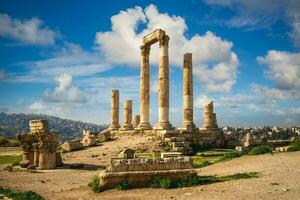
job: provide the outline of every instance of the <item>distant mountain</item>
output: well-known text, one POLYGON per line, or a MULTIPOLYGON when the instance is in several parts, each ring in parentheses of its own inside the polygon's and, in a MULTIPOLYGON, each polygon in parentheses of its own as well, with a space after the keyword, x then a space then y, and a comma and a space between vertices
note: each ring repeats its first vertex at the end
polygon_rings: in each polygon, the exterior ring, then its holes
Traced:
POLYGON ((71 139, 82 136, 82 131, 85 130, 96 131, 100 131, 105 130, 106 126, 97 125, 89 123, 78 121, 69 120, 43 114, 29 114, 17 113, 19 114, 11 113, 9 114, 1 112, 0 115, 0 134, 10 138, 15 138, 16 134, 24 132, 25 133, 29 132, 29 120, 38 119, 43 119, 47 120, 49 124, 49 128, 50 132, 57 132, 62 134, 60 139, 64 141, 64 140, 71 139))

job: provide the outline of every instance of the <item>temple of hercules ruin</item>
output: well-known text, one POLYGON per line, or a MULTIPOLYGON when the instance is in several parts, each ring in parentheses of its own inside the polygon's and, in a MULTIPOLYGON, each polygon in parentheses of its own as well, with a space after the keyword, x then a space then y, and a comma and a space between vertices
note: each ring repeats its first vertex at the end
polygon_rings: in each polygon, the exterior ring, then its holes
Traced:
POLYGON ((151 135, 155 135, 165 141, 172 143, 173 150, 187 154, 192 151, 192 147, 202 147, 206 145, 215 146, 221 146, 224 141, 223 135, 217 124, 216 113, 213 112, 213 101, 204 106, 204 123, 203 127, 198 128, 193 121, 193 70, 192 53, 185 53, 183 56, 183 80, 182 84, 183 90, 183 114, 182 127, 174 128, 169 119, 169 53, 168 53, 170 37, 162 29, 156 29, 151 33, 143 37, 140 48, 141 52, 140 73, 140 113, 133 116, 134 102, 131 100, 125 100, 123 103, 123 125, 119 124, 120 100, 120 92, 116 89, 112 90, 111 101, 111 123, 108 129, 112 134, 124 134, 137 133, 151 135), (159 42, 159 58, 158 91, 158 122, 154 125, 150 125, 150 68, 149 57, 150 55, 151 45, 159 42))

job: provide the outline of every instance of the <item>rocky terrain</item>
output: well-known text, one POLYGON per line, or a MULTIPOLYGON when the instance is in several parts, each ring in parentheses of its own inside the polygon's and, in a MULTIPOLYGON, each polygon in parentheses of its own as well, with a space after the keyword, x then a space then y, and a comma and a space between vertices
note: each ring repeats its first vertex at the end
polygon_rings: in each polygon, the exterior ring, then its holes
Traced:
POLYGON ((300 187, 299 183, 300 177, 300 152, 267 154, 258 156, 243 156, 230 161, 222 162, 206 167, 197 170, 199 175, 231 175, 236 173, 251 172, 259 172, 259 178, 255 178, 240 180, 235 180, 207 185, 202 185, 188 188, 170 189, 153 189, 149 188, 128 190, 122 191, 115 189, 106 191, 99 193, 94 193, 87 185, 91 178, 96 174, 100 173, 102 166, 106 165, 109 159, 126 147, 138 149, 149 147, 155 142, 152 137, 136 136, 119 136, 114 140, 104 143, 100 146, 94 147, 79 151, 76 151, 64 154, 65 168, 50 170, 41 170, 40 173, 31 173, 27 171, 15 171, 13 172, 3 171, 4 165, 0 165, 0 186, 11 187, 9 188, 25 191, 32 190, 43 196, 46 199, 61 199, 65 200, 78 199, 84 200, 93 199, 109 199, 113 200, 118 199, 229 199, 273 199, 287 199, 299 199, 300 193, 300 187), (68 168, 75 164, 83 164, 79 168, 73 169, 68 168))
POLYGON ((69 139, 71 139, 82 136, 82 132, 84 129, 92 131, 99 131, 103 130, 107 127, 84 122, 65 119, 60 118, 47 115, 43 114, 29 114, 17 113, 19 114, 11 113, 7 114, 2 112, 0 115, 0 134, 9 138, 15 138, 15 135, 22 132, 28 132, 29 130, 28 121, 34 119, 44 119, 49 122, 49 126, 50 132, 56 132, 61 133, 61 140, 63 141, 69 139))

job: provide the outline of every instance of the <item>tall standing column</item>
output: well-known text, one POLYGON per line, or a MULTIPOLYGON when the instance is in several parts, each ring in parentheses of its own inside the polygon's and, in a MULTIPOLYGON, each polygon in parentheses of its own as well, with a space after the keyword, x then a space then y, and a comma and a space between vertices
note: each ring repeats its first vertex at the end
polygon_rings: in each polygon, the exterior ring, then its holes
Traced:
POLYGON ((159 104, 159 119, 158 123, 155 127, 155 129, 164 129, 162 130, 172 129, 172 126, 169 121, 169 63, 168 48, 169 38, 166 34, 159 39, 159 46, 160 50, 159 59, 159 99, 158 98, 159 104))
POLYGON ((150 101, 149 90, 150 92, 149 81, 149 62, 150 46, 146 45, 142 45, 144 46, 141 46, 141 58, 140 71, 141 69, 140 76, 140 122, 137 128, 138 129, 143 130, 147 130, 152 129, 149 121, 150 101))
POLYGON ((124 100, 124 105, 123 122, 123 126, 121 130, 131 130, 133 129, 132 120, 132 100, 126 100, 125 102, 124 100))
POLYGON ((111 103, 111 124, 109 128, 111 130, 116 130, 120 128, 119 121, 119 91, 117 90, 112 90, 111 103))
POLYGON ((195 125, 193 121, 193 81, 192 62, 192 54, 190 53, 186 53, 185 55, 184 53, 183 70, 183 128, 186 129, 191 129, 195 128, 195 125))

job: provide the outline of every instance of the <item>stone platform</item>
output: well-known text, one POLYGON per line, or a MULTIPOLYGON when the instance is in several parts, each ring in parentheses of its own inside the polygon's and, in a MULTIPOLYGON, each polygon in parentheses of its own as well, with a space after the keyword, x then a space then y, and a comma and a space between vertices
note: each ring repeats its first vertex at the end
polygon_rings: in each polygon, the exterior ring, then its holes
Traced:
POLYGON ((194 148, 201 148, 209 146, 212 147, 222 147, 224 144, 224 136, 222 131, 218 128, 201 128, 197 129, 188 130, 186 129, 164 130, 125 130, 127 131, 122 130, 110 131, 114 135, 125 134, 132 135, 130 134, 145 135, 150 135, 155 136, 161 138, 165 142, 170 142, 172 145, 172 151, 181 152, 186 155, 191 154, 194 148))

